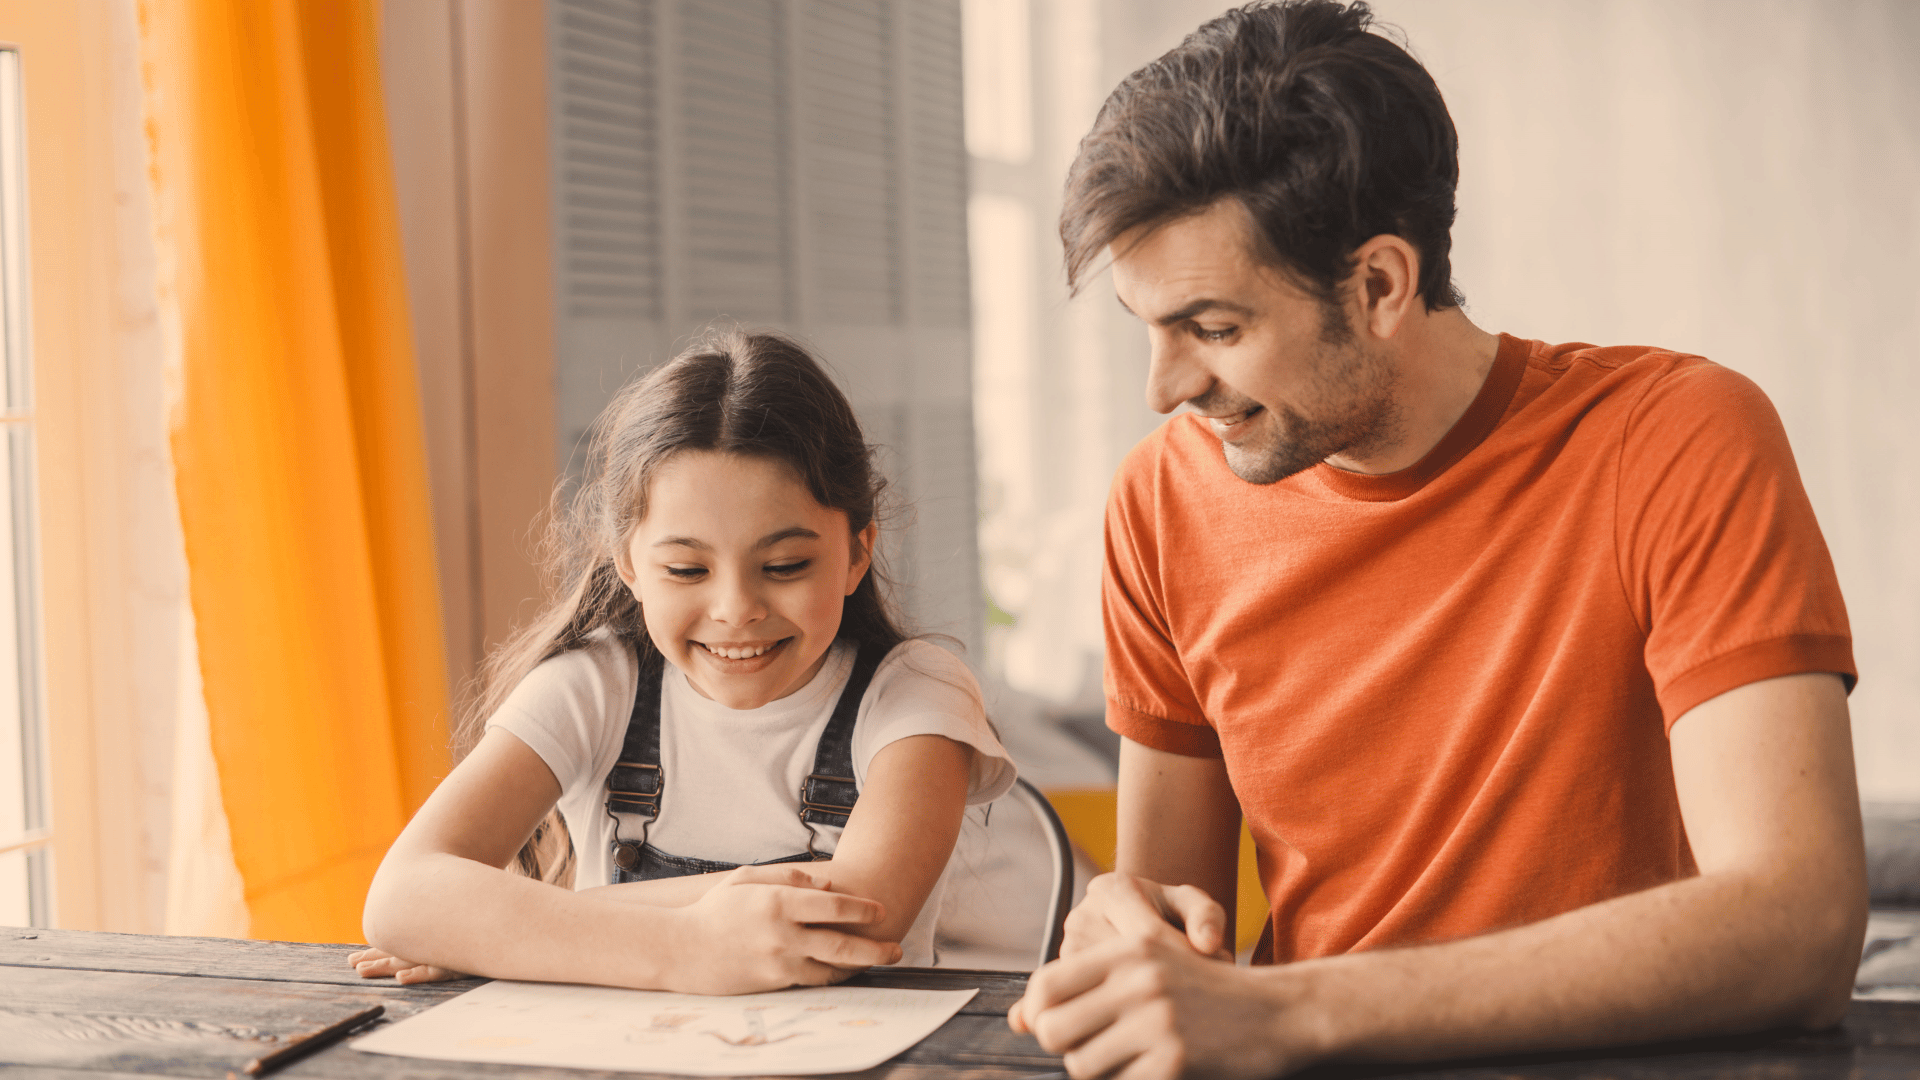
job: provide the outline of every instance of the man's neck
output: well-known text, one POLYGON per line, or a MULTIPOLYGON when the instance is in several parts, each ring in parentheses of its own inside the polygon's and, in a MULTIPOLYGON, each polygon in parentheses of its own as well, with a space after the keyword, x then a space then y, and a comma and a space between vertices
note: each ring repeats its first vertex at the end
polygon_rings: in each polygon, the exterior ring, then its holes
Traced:
POLYGON ((1399 420, 1397 439, 1359 458, 1338 454, 1326 458, 1328 464, 1346 471, 1378 475, 1396 472, 1417 463, 1451 430, 1474 401, 1492 368, 1500 338, 1475 326, 1458 307, 1431 312, 1422 311, 1406 319, 1392 340, 1373 342, 1373 347, 1388 351, 1397 370, 1394 394, 1399 420))

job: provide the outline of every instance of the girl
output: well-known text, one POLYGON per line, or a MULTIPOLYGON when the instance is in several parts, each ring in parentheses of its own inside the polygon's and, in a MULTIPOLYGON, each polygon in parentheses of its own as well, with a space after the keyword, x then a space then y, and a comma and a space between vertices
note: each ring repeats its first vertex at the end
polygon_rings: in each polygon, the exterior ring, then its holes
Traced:
POLYGON ((996 798, 1012 785, 1015 769, 985 719, 970 672, 944 650, 901 633, 873 565, 881 481, 849 403, 801 346, 774 333, 714 335, 619 394, 595 426, 591 479, 552 534, 562 598, 488 660, 484 734, 396 840, 371 885, 363 923, 371 949, 352 955, 359 973, 410 982, 462 973, 710 993, 738 993, 833 981, 874 963, 930 964, 941 877, 966 807, 996 798), (572 839, 576 892, 555 887, 540 855, 543 823, 556 806, 572 839))

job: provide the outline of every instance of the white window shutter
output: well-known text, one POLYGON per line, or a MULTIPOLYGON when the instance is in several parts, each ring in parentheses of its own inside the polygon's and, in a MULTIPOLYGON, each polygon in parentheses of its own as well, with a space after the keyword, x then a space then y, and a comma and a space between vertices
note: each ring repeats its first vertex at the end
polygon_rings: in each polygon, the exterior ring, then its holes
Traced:
POLYGON ((910 513, 897 521, 887 547, 911 623, 979 647, 981 599, 977 560, 965 209, 967 177, 961 113, 960 15, 957 0, 550 0, 558 305, 558 421, 561 458, 579 466, 576 444, 607 398, 632 374, 663 361, 712 320, 783 329, 812 344, 841 378, 910 513))

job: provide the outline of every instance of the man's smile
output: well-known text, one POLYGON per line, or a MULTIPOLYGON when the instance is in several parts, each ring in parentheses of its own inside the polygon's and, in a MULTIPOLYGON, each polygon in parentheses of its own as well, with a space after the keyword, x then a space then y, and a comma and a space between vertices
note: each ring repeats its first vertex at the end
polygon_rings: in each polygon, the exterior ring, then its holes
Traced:
POLYGON ((1216 434, 1224 438, 1236 435, 1245 423, 1265 411, 1264 406, 1254 405, 1238 412, 1210 414, 1204 413, 1198 414, 1209 422, 1216 434))

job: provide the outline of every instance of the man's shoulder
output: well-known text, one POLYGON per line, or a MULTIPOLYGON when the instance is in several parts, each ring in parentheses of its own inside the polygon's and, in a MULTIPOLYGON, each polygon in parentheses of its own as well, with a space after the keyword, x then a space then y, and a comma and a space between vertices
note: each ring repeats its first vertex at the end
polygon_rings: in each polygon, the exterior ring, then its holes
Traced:
POLYGON ((1641 506, 1657 483, 1709 484, 1713 475, 1790 474, 1795 469, 1791 447, 1776 409, 1761 388, 1746 375, 1698 354, 1640 346, 1596 347, 1577 343, 1553 346, 1531 341, 1522 397, 1504 426, 1506 445, 1550 447, 1556 461, 1573 462, 1575 472, 1597 459, 1617 462, 1611 472, 1622 507, 1641 506))
POLYGON ((1751 381, 1733 369, 1697 353, 1667 347, 1643 345, 1599 346, 1582 342, 1551 343, 1537 340, 1525 341, 1528 370, 1550 376, 1583 375, 1590 379, 1611 377, 1637 386, 1677 377, 1694 385, 1739 387, 1752 386, 1751 381))
POLYGON ((1530 382, 1542 381, 1557 386, 1587 387, 1605 383, 1610 390, 1660 379, 1677 369, 1700 365, 1718 368, 1716 364, 1697 354, 1658 346, 1636 345, 1601 346, 1579 341, 1555 343, 1537 340, 1524 341, 1526 360, 1525 379, 1530 382))
POLYGON ((1556 344, 1529 340, 1526 371, 1514 405, 1514 413, 1570 413, 1586 424, 1601 415, 1624 427, 1641 428, 1648 424, 1663 425, 1675 419, 1725 417, 1773 411, 1763 391, 1747 376, 1698 354, 1667 348, 1640 345, 1596 346, 1579 342, 1556 344))

